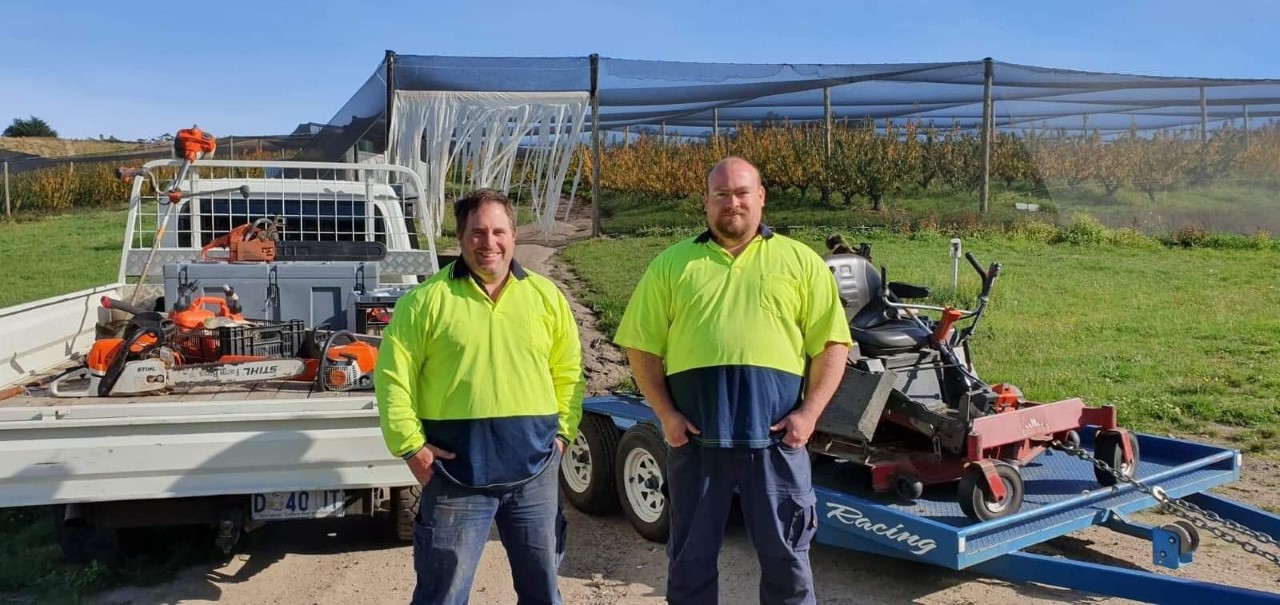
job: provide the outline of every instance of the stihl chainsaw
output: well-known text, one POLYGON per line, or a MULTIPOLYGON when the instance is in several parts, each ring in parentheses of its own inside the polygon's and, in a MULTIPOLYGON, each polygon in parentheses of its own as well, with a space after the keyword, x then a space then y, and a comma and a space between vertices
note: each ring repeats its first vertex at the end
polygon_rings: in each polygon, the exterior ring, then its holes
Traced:
POLYGON ((158 313, 142 311, 117 300, 104 297, 103 306, 135 314, 123 338, 114 338, 95 341, 85 359, 85 365, 59 377, 49 384, 49 393, 58 397, 105 397, 127 395, 159 394, 178 389, 291 378, 306 370, 305 361, 298 359, 272 359, 183 365, 181 353, 167 345, 175 332, 173 321, 158 313))

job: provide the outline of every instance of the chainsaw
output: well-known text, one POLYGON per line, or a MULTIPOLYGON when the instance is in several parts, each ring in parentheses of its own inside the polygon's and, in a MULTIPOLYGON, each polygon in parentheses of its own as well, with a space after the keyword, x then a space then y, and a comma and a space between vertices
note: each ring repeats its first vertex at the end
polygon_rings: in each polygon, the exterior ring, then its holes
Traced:
POLYGON ((214 260, 222 260, 250 262, 270 262, 275 259, 281 231, 284 225, 284 219, 280 216, 273 219, 263 218, 236 227, 226 234, 211 241, 202 247, 200 257, 201 261, 214 260), (225 248, 229 250, 227 257, 209 257, 207 253, 216 248, 225 248))
POLYGON ((315 381, 322 391, 340 391, 369 390, 373 388, 372 378, 376 363, 378 349, 369 343, 359 340, 349 331, 341 330, 333 333, 326 340, 317 358, 315 381))
POLYGON ((51 395, 58 397, 100 397, 160 394, 179 389, 290 378, 303 372, 307 368, 301 359, 278 359, 252 360, 221 363, 183 364, 182 353, 168 345, 176 330, 171 320, 159 314, 134 308, 121 301, 103 297, 103 307, 126 311, 135 315, 122 338, 112 338, 95 341, 85 358, 84 365, 58 377, 48 387, 51 395))

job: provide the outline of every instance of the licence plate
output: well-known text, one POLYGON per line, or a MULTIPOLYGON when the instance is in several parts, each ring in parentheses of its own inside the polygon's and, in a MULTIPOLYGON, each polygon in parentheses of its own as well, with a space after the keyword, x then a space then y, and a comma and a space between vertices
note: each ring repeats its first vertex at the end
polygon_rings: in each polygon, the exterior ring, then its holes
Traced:
POLYGON ((251 495, 251 519, 256 520, 307 519, 330 517, 341 517, 345 515, 344 492, 340 489, 327 490, 295 491, 260 493, 251 495))

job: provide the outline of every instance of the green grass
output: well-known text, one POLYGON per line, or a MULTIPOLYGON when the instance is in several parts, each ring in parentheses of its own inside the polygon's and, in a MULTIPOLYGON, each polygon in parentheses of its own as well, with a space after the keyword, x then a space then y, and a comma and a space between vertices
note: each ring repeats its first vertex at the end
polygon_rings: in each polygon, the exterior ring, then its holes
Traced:
MULTIPOLYGON (((1280 420, 1280 250, 1263 251, 1060 245, 994 238, 967 238, 963 246, 985 263, 1000 261, 1004 267, 986 316, 972 342, 977 370, 988 381, 1018 384, 1029 398, 1045 401, 1078 396, 1093 404, 1115 403, 1126 426, 1148 431, 1186 432, 1216 425, 1229 428, 1234 440, 1253 452, 1271 449, 1280 420)), ((612 335, 638 277, 655 254, 678 239, 678 235, 591 240, 570 246, 564 255, 587 284, 584 296, 600 313, 602 330, 612 335)), ((908 237, 873 234, 868 237, 849 237, 850 242, 870 241, 876 263, 888 265, 889 279, 931 285, 936 299, 970 303, 977 292, 977 276, 966 264, 961 266, 959 292, 952 292, 947 239, 939 236, 908 237)), ((828 231, 799 230, 793 235, 817 249, 828 231)))
POLYGON ((1110 198, 1105 197, 1099 188, 1088 186, 1081 187, 1074 191, 1067 189, 1054 190, 1051 196, 1056 207, 1063 212, 1083 211, 1094 215, 1107 225, 1137 227, 1146 231, 1157 232, 1175 231, 1190 225, 1213 231, 1251 234, 1256 228, 1271 233, 1280 233, 1280 186, 1258 182, 1242 183, 1223 182, 1199 186, 1181 185, 1168 191, 1157 193, 1155 203, 1142 191, 1132 187, 1123 188, 1110 198))
POLYGON ((0 308, 56 295, 115 282, 121 256, 126 216, 125 210, 96 210, 71 214, 41 217, 35 220, 14 222, 0 222, 0 255, 9 271, 7 286, 0 290, 0 308))
POLYGON ((55 536, 51 510, 46 507, 0 509, 0 603, 79 603, 94 592, 120 585, 148 585, 171 580, 174 573, 186 566, 214 561, 217 554, 212 547, 211 530, 195 526, 120 530, 120 549, 110 565, 95 561, 85 565, 64 562, 55 536))
POLYGON ((59 548, 54 538, 50 512, 41 508, 0 509, 0 601, 4 601, 7 594, 16 600, 23 597, 40 602, 75 602, 80 595, 105 585, 110 574, 104 566, 98 565, 81 566, 62 563, 59 548))

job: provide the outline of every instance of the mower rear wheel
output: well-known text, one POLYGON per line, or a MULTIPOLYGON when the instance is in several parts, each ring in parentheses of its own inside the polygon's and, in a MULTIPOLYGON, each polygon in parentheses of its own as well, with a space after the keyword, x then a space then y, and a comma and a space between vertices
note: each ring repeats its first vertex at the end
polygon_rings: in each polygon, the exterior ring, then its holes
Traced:
POLYGON ((970 518, 983 521, 999 518, 1017 512, 1023 503, 1024 487, 1020 471, 1014 466, 1004 461, 997 461, 993 463, 1006 493, 1004 500, 997 501, 989 491, 982 468, 975 464, 966 469, 965 473, 959 484, 958 491, 958 501, 963 512, 970 518))
MULTIPOLYGON (((1094 456, 1127 478, 1134 478, 1140 461, 1138 439, 1130 432, 1130 440, 1133 456, 1133 460, 1129 463, 1124 463, 1123 448, 1120 435, 1116 433, 1099 433, 1096 439, 1094 456)), ((1095 467, 1095 477, 1100 485, 1108 487, 1116 485, 1119 481, 1116 476, 1111 473, 1095 467)))

